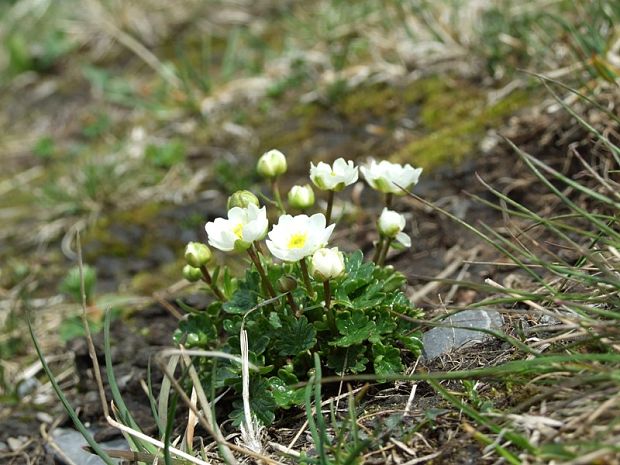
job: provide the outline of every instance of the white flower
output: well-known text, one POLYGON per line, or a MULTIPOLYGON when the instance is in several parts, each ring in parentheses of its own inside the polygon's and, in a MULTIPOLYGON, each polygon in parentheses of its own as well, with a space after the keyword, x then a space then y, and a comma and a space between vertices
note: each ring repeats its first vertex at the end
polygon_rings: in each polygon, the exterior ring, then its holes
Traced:
POLYGON ((275 257, 285 261, 294 262, 311 255, 320 248, 326 245, 335 226, 334 224, 326 227, 326 219, 323 214, 317 213, 309 217, 306 215, 299 215, 295 216, 287 215, 282 215, 269 233, 266 243, 268 248, 275 257))
POLYGON ((208 222, 205 227, 208 237, 208 241, 211 246, 223 251, 242 250, 248 249, 253 242, 264 238, 267 232, 268 227, 268 223, 265 206, 259 209, 255 204, 249 204, 247 208, 234 207, 228 211, 228 219, 218 218, 213 222, 208 222))
POLYGON ((411 239, 407 234, 403 232, 406 222, 405 217, 397 212, 384 208, 377 223, 379 232, 383 236, 395 239, 401 244, 406 247, 411 247, 411 239))
POLYGON ((406 195, 402 189, 408 189, 417 183, 420 175, 422 172, 422 168, 414 168, 408 164, 404 165, 397 164, 384 160, 378 163, 374 160, 370 160, 368 164, 360 167, 362 174, 370 186, 374 189, 384 193, 391 193, 397 195, 406 195))
POLYGON ((323 248, 319 249, 313 254, 310 265, 310 272, 314 278, 320 281, 326 281, 330 279, 334 279, 343 275, 345 270, 344 255, 336 248, 323 248))
POLYGON ((315 185, 322 190, 330 190, 338 192, 342 190, 347 186, 354 183, 358 180, 358 167, 354 166, 354 161, 346 161, 342 158, 338 158, 331 166, 325 162, 320 162, 315 166, 312 162, 310 169, 310 178, 315 185))
POLYGON ((272 178, 280 175, 286 172, 287 168, 287 162, 283 153, 276 149, 272 149, 261 156, 257 163, 257 171, 262 177, 272 178))
POLYGON ((314 192, 312 188, 309 184, 303 185, 305 186, 296 185, 292 187, 288 194, 288 200, 290 205, 295 208, 304 209, 311 207, 315 201, 315 197, 314 192))

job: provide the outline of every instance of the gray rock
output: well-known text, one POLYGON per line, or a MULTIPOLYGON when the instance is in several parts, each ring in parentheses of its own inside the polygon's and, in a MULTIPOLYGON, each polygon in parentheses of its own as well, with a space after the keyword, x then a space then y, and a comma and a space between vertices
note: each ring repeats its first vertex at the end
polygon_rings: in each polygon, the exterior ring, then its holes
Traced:
MULTIPOLYGON (((66 457, 67 456, 73 464, 88 465, 103 465, 106 463, 96 455, 89 453, 82 448, 88 445, 86 441, 78 431, 70 428, 56 428, 52 434, 54 441, 66 457)), ((105 449, 128 450, 127 442, 122 438, 99 444, 105 449)), ((67 463, 61 455, 54 451, 54 455, 57 463, 63 464, 67 463)), ((120 464, 120 459, 114 461, 120 464)))
POLYGON ((39 388, 41 384, 35 377, 25 379, 18 384, 16 392, 18 397, 21 399, 34 392, 39 388))
POLYGON ((453 315, 441 321, 442 324, 449 325, 453 327, 436 327, 426 332, 423 336, 423 354, 426 360, 431 360, 439 356, 460 348, 466 345, 482 342, 492 336, 484 332, 475 329, 494 330, 499 329, 503 323, 503 319, 500 313, 494 310, 489 310, 477 309, 475 310, 467 310, 453 315))

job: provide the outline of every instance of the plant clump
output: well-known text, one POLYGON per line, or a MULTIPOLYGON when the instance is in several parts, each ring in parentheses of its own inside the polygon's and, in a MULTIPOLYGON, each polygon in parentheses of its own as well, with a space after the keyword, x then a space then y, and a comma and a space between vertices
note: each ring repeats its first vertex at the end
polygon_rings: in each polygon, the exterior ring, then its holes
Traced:
MULTIPOLYGON (((274 149, 259 159, 258 173, 270 182, 273 198, 261 207, 250 192, 244 191, 231 196, 227 218, 218 218, 206 224, 209 245, 191 243, 186 247, 184 277, 192 282, 202 280, 216 299, 203 311, 184 306, 189 313, 175 333, 174 341, 188 348, 216 350, 233 355, 242 355, 246 336, 248 361, 258 369, 251 373, 249 395, 252 413, 264 426, 274 421, 277 410, 303 404, 305 388, 300 384, 308 381, 315 369, 315 355, 319 356, 327 372, 338 375, 368 373, 376 375, 379 380, 404 371, 407 356, 418 356, 421 350, 421 336, 413 320, 420 317, 421 311, 413 306, 404 293, 405 277, 391 266, 384 265, 390 247, 408 247, 412 243, 404 231, 405 217, 391 208, 393 195, 402 195, 417 183, 421 169, 373 160, 360 168, 370 186, 384 194, 386 207, 378 220, 378 238, 372 260, 366 260, 361 250, 344 252, 328 245, 336 224, 331 222, 334 194, 357 181, 359 168, 352 162, 339 159, 331 165, 322 162, 310 167, 310 178, 315 187, 328 193, 326 211, 312 214, 289 215, 278 191, 278 178, 287 171, 284 155, 274 149), (206 251, 210 246, 226 253, 246 253, 250 260, 244 276, 236 279, 225 267, 214 265, 213 254, 206 251), (269 225, 267 205, 279 210, 277 220, 269 225)), ((229 388, 235 394, 231 416, 238 425, 244 421, 242 367, 236 360, 204 359, 201 365, 202 380, 218 390, 229 388)), ((308 184, 289 195, 288 208, 306 211, 314 202, 312 188, 308 184)))

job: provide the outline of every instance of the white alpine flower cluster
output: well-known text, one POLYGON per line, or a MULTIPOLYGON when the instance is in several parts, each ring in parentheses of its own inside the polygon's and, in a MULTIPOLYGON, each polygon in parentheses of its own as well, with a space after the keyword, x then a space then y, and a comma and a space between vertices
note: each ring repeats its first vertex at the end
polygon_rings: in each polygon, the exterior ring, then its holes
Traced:
MULTIPOLYGON (((320 212, 311 216, 303 214, 292 216, 288 214, 281 215, 269 231, 266 207, 259 207, 258 199, 249 191, 241 191, 230 197, 227 218, 218 218, 205 225, 209 245, 224 252, 247 250, 255 243, 266 238, 266 246, 274 257, 287 262, 296 262, 312 256, 311 266, 315 277, 323 279, 332 279, 344 273, 344 255, 336 248, 326 248, 335 225, 327 225, 326 216, 320 212)), ((338 158, 332 165, 322 162, 310 164, 310 178, 313 184, 321 190, 337 192, 358 181, 360 171, 369 185, 374 189, 387 194, 404 195, 403 189, 408 189, 416 184, 423 169, 384 161, 378 163, 372 160, 358 168, 353 161, 338 158)), ((381 237, 392 239, 407 247, 411 246, 411 240, 403 231, 405 227, 405 217, 398 212, 385 208, 378 219, 377 225, 381 237)), ((257 166, 258 173, 271 179, 282 174, 288 169, 285 156, 279 150, 271 150, 260 157, 257 166)), ((292 187, 288 199, 291 206, 302 210, 314 204, 314 194, 310 185, 292 187)), ((199 254, 193 245, 187 252, 193 267, 201 260, 195 259, 199 254)))

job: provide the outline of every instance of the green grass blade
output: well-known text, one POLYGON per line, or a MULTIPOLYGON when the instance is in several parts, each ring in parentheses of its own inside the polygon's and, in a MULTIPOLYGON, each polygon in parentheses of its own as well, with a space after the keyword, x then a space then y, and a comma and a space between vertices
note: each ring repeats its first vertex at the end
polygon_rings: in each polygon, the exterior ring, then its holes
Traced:
POLYGON ((152 376, 151 361, 151 357, 149 357, 147 367, 147 375, 146 373, 147 381, 147 394, 152 415, 158 427, 161 437, 164 433, 164 427, 162 424, 158 411, 152 384, 152 376))
POLYGON ((569 113, 584 127, 597 136, 598 139, 602 141, 604 145, 606 145, 611 152, 617 164, 620 165, 620 148, 619 148, 609 141, 609 139, 602 134, 595 128, 580 116, 556 94, 554 90, 545 82, 543 82, 546 88, 563 108, 569 113))
POLYGON ((319 435, 319 442, 316 446, 319 452, 322 464, 327 465, 330 463, 327 456, 326 449, 326 445, 330 443, 327 434, 327 427, 321 409, 321 385, 322 373, 320 359, 318 353, 314 353, 315 374, 314 393, 315 406, 316 420, 316 424, 319 435))
POLYGON ((49 379, 53 389, 61 402, 67 414, 76 428, 82 435, 94 452, 108 465, 115 465, 116 462, 101 448, 80 420, 77 414, 70 404, 59 385, 44 356, 38 341, 35 335, 29 315, 27 321, 29 332, 35 348, 35 350, 45 372, 49 379))
MULTIPOLYGON (((118 410, 120 421, 126 425, 137 431, 142 432, 142 431, 133 418, 123 399, 118 386, 113 369, 111 357, 110 334, 111 311, 107 310, 104 317, 104 352, 108 382, 113 399, 118 410)), ((138 439, 126 436, 128 441, 137 451, 141 450, 157 456, 157 448, 154 446, 138 439)))

